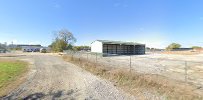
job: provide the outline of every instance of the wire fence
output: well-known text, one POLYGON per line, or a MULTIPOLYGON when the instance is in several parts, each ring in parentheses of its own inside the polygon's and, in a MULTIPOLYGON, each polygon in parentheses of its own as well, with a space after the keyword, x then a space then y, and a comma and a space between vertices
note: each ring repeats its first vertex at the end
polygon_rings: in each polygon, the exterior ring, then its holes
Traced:
POLYGON ((193 84, 197 86, 202 89, 203 83, 203 62, 188 61, 179 59, 179 60, 168 57, 161 55, 120 55, 104 54, 98 53, 82 52, 68 51, 64 51, 65 54, 71 56, 72 61, 73 60, 77 60, 80 62, 82 59, 85 60, 85 63, 90 63, 90 62, 95 64, 95 66, 103 66, 107 67, 111 69, 120 69, 120 68, 128 70, 129 70, 130 73, 140 72, 138 73, 148 74, 159 75, 175 80, 187 83, 188 84, 193 84), (102 56, 105 55, 106 57, 102 56))

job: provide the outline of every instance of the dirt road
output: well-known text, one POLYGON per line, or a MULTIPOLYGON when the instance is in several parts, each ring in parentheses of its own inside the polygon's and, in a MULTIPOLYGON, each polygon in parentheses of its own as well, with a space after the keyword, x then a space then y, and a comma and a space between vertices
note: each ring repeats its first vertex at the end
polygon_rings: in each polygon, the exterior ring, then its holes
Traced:
POLYGON ((70 63, 65 62, 59 57, 51 55, 43 54, 30 54, 16 59, 20 59, 28 61, 32 64, 31 67, 29 74, 27 76, 27 81, 18 88, 6 96, 1 98, 0 99, 4 99, 8 100, 19 99, 29 100, 38 99, 43 99, 47 100, 51 99, 56 100, 54 99, 83 100, 93 100, 97 99, 102 100, 124 100, 122 99, 131 100, 137 99, 136 98, 125 93, 121 90, 118 89, 112 84, 108 81, 99 78, 93 75, 70 63))

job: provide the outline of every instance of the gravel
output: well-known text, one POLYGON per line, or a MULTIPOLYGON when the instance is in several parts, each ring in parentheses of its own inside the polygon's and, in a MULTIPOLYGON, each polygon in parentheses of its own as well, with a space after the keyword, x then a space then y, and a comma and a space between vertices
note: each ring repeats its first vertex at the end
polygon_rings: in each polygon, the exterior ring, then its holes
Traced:
POLYGON ((67 62, 63 61, 60 57, 52 55, 43 54, 39 54, 35 53, 37 54, 25 54, 28 56, 21 56, 16 59, 18 59, 25 60, 29 62, 30 62, 31 66, 30 67, 30 72, 28 73, 26 82, 22 84, 22 85, 11 92, 11 93, 4 97, 0 97, 0 99, 7 100, 19 99, 30 100, 42 99, 46 100, 51 99, 55 100, 59 99, 66 100, 93 100, 97 99, 102 100, 136 100, 136 97, 126 93, 120 89, 116 88, 112 83, 108 81, 95 76, 79 67, 67 62))
POLYGON ((124 56, 114 56, 104 57, 88 54, 82 54, 76 55, 75 53, 74 57, 88 59, 89 62, 95 62, 99 65, 103 66, 107 66, 113 69, 117 69, 121 68, 122 69, 131 70, 131 72, 137 72, 145 74, 156 74, 164 76, 174 80, 185 82, 186 72, 186 67, 187 69, 187 77, 188 77, 187 81, 192 84, 194 85, 203 87, 203 79, 202 74, 203 68, 203 64, 201 60, 202 60, 203 54, 195 55, 177 55, 157 54, 152 54, 140 55, 124 56), (131 58, 131 62, 130 64, 130 60, 131 58))

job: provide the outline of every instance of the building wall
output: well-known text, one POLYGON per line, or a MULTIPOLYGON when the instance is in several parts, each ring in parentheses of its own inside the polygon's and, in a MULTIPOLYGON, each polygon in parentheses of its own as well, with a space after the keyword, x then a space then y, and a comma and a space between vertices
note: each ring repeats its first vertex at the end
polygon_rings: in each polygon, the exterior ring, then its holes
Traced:
POLYGON ((94 41, 91 45, 91 52, 102 53, 103 53, 103 49, 102 42, 96 41, 94 41))
POLYGON ((22 51, 27 52, 33 51, 34 52, 39 52, 41 47, 37 47, 29 46, 24 46, 23 48, 22 46, 22 51))

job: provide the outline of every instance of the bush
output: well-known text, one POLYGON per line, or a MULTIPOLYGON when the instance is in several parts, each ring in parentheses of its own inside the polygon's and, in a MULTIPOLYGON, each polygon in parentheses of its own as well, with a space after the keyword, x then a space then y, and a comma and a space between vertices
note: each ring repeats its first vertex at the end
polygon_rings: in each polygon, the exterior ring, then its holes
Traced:
POLYGON ((174 43, 170 44, 167 48, 166 46, 166 50, 171 50, 176 49, 181 47, 181 45, 177 43, 174 43))

